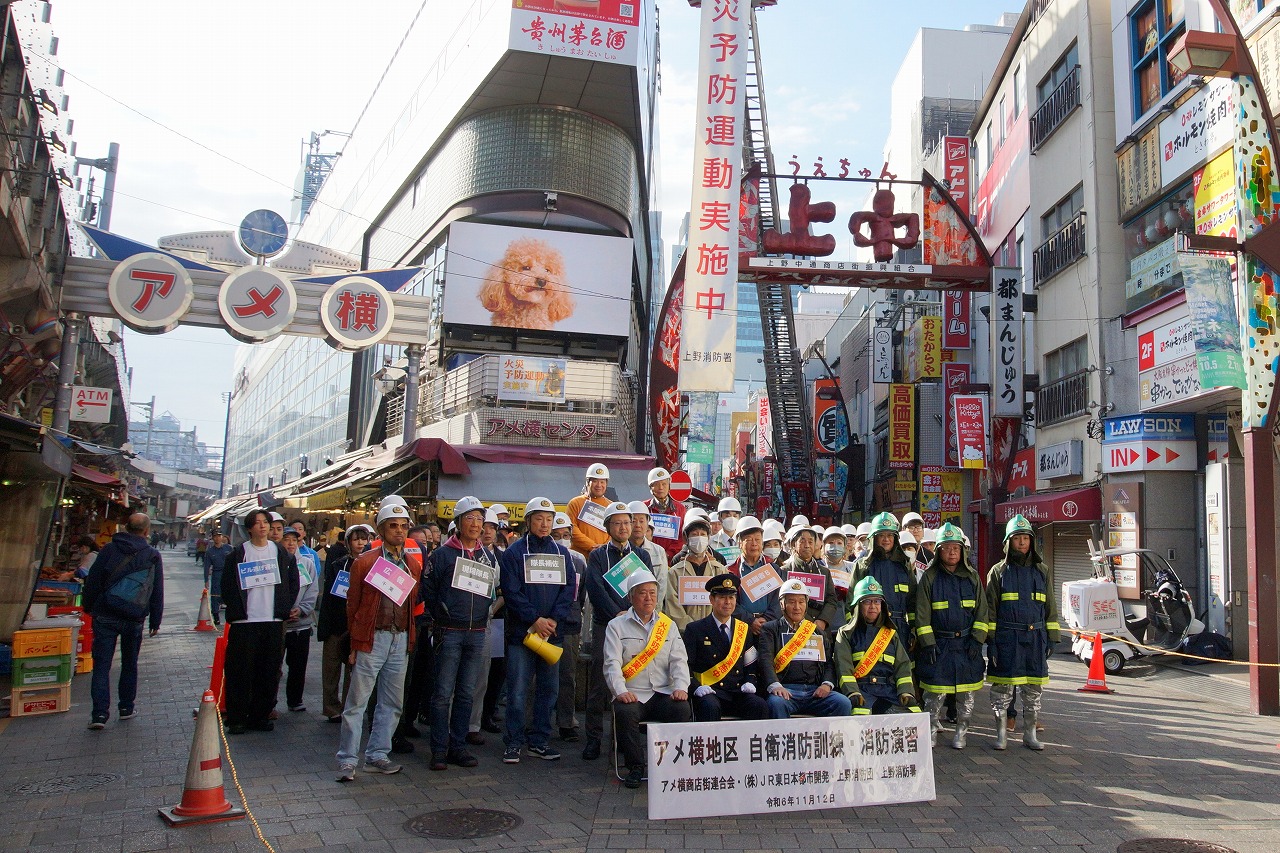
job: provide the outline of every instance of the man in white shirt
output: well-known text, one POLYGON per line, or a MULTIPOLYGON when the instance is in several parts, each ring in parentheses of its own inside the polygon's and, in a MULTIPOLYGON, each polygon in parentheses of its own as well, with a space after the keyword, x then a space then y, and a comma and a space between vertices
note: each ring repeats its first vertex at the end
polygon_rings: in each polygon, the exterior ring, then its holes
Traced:
POLYGON ((627 596, 631 606, 608 623, 604 643, 604 679, 613 697, 614 724, 618 742, 629 771, 623 785, 630 789, 638 789, 644 777, 646 764, 644 744, 639 728, 641 722, 689 722, 693 716, 686 689, 690 681, 687 653, 679 632, 670 618, 658 612, 657 580, 650 571, 638 569, 627 578, 627 596))

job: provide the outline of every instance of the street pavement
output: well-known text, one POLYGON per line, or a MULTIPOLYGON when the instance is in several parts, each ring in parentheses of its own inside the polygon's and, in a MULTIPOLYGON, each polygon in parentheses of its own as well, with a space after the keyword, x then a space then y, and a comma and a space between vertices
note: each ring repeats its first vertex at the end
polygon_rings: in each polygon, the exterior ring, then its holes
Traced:
MULTIPOLYGON (((234 736, 224 772, 228 798, 239 804, 231 771, 234 766, 255 819, 274 850, 377 851, 774 851, 854 849, 865 851, 1115 851, 1122 842, 1153 838, 1192 839, 1256 853, 1280 850, 1280 719, 1248 716, 1239 670, 1220 664, 1199 667, 1131 665, 1108 681, 1115 695, 1080 694, 1085 667, 1068 656, 1055 656, 1044 701, 1047 750, 1038 754, 1022 747, 1019 733, 1004 753, 994 751, 985 689, 978 698, 981 714, 966 751, 936 748, 937 800, 926 803, 796 813, 792 818, 754 816, 649 822, 645 791, 627 791, 610 775, 608 761, 583 762, 577 745, 561 743, 562 761, 502 765, 499 735, 477 750, 481 766, 434 773, 427 770, 424 740, 398 776, 359 775, 353 784, 336 784, 334 754, 339 729, 318 715, 319 646, 314 647, 305 714, 282 711, 275 732, 234 736), (443 809, 470 807, 515 812, 524 822, 507 833, 468 841, 418 837, 405 828, 413 818, 443 809)), ((70 713, 0 720, 0 849, 40 853, 128 853, 151 850, 264 850, 249 820, 169 830, 160 820, 157 807, 179 803, 193 731, 192 712, 206 687, 215 634, 193 633, 200 580, 191 557, 165 550, 167 607, 162 634, 143 643, 138 717, 89 732, 89 675, 75 677, 70 713)))

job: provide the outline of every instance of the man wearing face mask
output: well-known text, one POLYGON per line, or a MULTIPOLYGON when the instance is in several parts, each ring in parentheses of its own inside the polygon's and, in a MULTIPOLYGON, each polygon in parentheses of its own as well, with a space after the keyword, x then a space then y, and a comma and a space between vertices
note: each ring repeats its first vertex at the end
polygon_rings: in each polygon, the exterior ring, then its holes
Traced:
POLYGON ((717 551, 722 562, 726 564, 736 559, 738 555, 738 547, 734 536, 737 524, 741 516, 741 506, 738 500, 732 497, 723 497, 716 508, 721 530, 717 532, 713 531, 711 539, 711 547, 717 551))
POLYGON ((709 595, 705 589, 705 581, 725 571, 724 564, 717 559, 710 547, 711 531, 706 517, 699 510, 690 510, 686 515, 683 532, 686 543, 684 558, 669 568, 666 595, 662 608, 663 612, 674 621, 678 630, 683 631, 688 624, 709 615, 711 611, 709 595))
POLYGON ((775 564, 779 564, 791 556, 783 550, 783 541, 785 537, 785 528, 780 521, 771 518, 765 520, 763 526, 763 553, 775 564))
POLYGON ((856 554, 855 561, 866 555, 870 549, 870 539, 871 523, 864 521, 859 524, 856 529, 855 545, 854 550, 856 554))
POLYGON ((600 757, 604 714, 611 700, 604 673, 604 655, 605 635, 610 621, 628 608, 629 604, 625 594, 627 577, 641 568, 653 575, 647 553, 630 545, 631 514, 626 503, 614 502, 605 509, 604 521, 609 541, 594 548, 588 557, 585 584, 592 611, 591 660, 588 673, 586 720, 587 741, 582 752, 583 760, 594 760, 600 757))
MULTIPOLYGON (((680 530, 688 509, 686 505, 670 496, 671 482, 671 473, 664 468, 656 467, 649 472, 647 480, 652 496, 650 500, 644 502, 648 508, 654 527, 653 541, 665 551, 668 562, 674 559, 683 546, 680 530)), ((661 580, 665 573, 656 576, 661 580)))
POLYGON ((899 532, 899 544, 907 558, 910 566, 918 583, 927 566, 919 558, 919 548, 911 531, 903 530, 899 532))
POLYGON ((793 554, 782 566, 785 579, 800 579, 805 585, 809 595, 805 611, 805 618, 813 622, 820 633, 826 634, 837 621, 841 600, 836 591, 830 572, 817 553, 819 542, 818 535, 813 528, 807 527, 797 530, 793 529, 793 554), (821 589, 821 597, 814 594, 821 589))
POLYGON ((915 569, 899 543, 899 525, 892 513, 882 512, 871 521, 872 550, 855 564, 854 584, 866 577, 875 577, 883 591, 884 603, 897 634, 909 651, 914 648, 914 626, 917 586, 915 569))
POLYGON ((766 622, 777 618, 782 614, 777 591, 781 584, 781 576, 774 566, 774 560, 765 553, 764 538, 768 521, 763 526, 753 515, 739 518, 735 535, 741 550, 741 556, 727 567, 728 573, 745 580, 736 591, 736 609, 733 616, 746 623, 752 637, 758 636, 766 622))

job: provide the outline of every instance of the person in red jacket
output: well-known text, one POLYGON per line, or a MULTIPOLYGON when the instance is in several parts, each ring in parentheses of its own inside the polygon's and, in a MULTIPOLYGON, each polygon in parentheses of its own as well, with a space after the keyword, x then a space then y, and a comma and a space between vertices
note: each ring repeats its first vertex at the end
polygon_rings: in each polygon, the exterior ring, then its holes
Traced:
POLYGON ((415 623, 413 612, 422 565, 419 554, 406 552, 405 544, 411 520, 403 499, 391 495, 382 502, 375 523, 383 545, 362 554, 351 564, 347 601, 348 626, 351 649, 349 663, 353 667, 350 688, 343 713, 341 734, 337 757, 340 769, 339 782, 353 781, 367 704, 376 685, 379 699, 365 752, 365 771, 392 775, 402 768, 388 759, 391 741, 401 713, 408 652, 415 644, 415 623))
POLYGON ((654 527, 653 542, 663 548, 667 555, 669 562, 673 562, 675 557, 684 547, 682 532, 687 506, 670 496, 671 482, 671 474, 665 469, 657 466, 649 472, 647 480, 653 498, 644 503, 649 507, 651 522, 654 527))

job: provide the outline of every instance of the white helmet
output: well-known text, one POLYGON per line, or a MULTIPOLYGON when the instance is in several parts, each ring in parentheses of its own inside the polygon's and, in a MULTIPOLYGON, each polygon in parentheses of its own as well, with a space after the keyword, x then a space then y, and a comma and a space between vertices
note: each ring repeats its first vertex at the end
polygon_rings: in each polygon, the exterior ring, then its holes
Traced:
POLYGON ((496 527, 500 525, 500 520, 491 507, 485 511, 484 524, 492 524, 496 527))
POLYGON ((905 514, 901 521, 901 527, 904 528, 908 525, 914 522, 923 525, 923 517, 918 513, 913 511, 905 514))
POLYGON ((787 532, 781 522, 772 518, 764 520, 763 527, 763 536, 765 541, 782 540, 787 532))
POLYGON ((913 546, 917 545, 916 539, 912 533, 904 529, 898 533, 899 543, 901 546, 905 546, 909 545, 913 546))
POLYGON ((407 507, 407 501, 401 496, 394 493, 383 498, 380 503, 379 507, 396 504, 407 507))
POLYGON ((857 526, 850 523, 847 523, 841 526, 842 531, 846 537, 853 538, 857 536, 857 526))
POLYGON ((856 533, 857 538, 865 538, 870 536, 871 530, 871 523, 868 521, 864 521, 857 526, 856 533))
POLYGON ((344 534, 344 539, 350 537, 354 531, 359 530, 364 533, 365 537, 370 539, 374 538, 374 532, 369 525, 361 523, 351 525, 347 528, 344 534))
POLYGON ((921 543, 935 543, 938 532, 938 529, 925 527, 921 539, 921 543))
POLYGON ((407 508, 404 504, 398 503, 387 503, 384 501, 377 514, 375 523, 379 526, 386 520, 394 518, 398 518, 409 520, 409 513, 407 508))
POLYGON ((608 480, 610 475, 607 466, 601 463, 594 463, 588 467, 586 474, 586 479, 601 479, 608 480))
POLYGON ((719 523, 719 513, 716 511, 712 511, 706 516, 708 522, 715 523, 719 523))
POLYGON ((734 537, 739 540, 747 533, 757 531, 764 531, 764 526, 755 516, 743 516, 739 519, 734 532, 734 537))
POLYGON ((710 520, 705 512, 699 509, 688 510, 684 518, 681 531, 682 535, 686 534, 690 527, 695 523, 704 525, 710 528, 710 520))
POLYGON ((800 527, 808 527, 810 524, 809 519, 803 515, 796 515, 791 520, 791 528, 800 527))
POLYGON ((721 499, 717 507, 717 513, 731 512, 742 513, 741 505, 736 498, 729 496, 721 499))
POLYGON ((508 508, 502 504, 495 503, 490 508, 498 515, 510 515, 508 508))
POLYGON ((832 526, 828 528, 827 527, 821 538, 824 541, 829 538, 838 537, 844 538, 845 534, 841 526, 832 526))
POLYGON ((651 486, 657 482, 671 479, 671 474, 667 469, 660 467, 655 467, 648 472, 647 480, 647 484, 651 486))
POLYGON ((637 500, 631 502, 627 505, 628 511, 633 515, 651 515, 651 510, 643 501, 637 500))
MULTIPOLYGON (((554 514, 556 512, 555 507, 550 499, 543 497, 535 497, 526 504, 524 515, 527 521, 530 514, 534 512, 548 512, 554 514)), ((495 510, 495 514, 500 514, 505 508, 500 505, 496 505, 490 509, 495 510)))
POLYGON ((643 584, 650 583, 657 584, 657 579, 651 572, 646 569, 638 569, 626 578, 626 591, 628 594, 635 588, 643 584))
POLYGON ((804 595, 807 600, 809 597, 808 591, 803 581, 797 578, 792 578, 783 582, 778 591, 780 600, 784 596, 790 594, 795 594, 804 595))
POLYGON ((564 529, 568 529, 572 527, 572 522, 568 515, 562 512, 558 512, 555 514, 552 530, 564 529))
POLYGON ((285 520, 283 516, 279 513, 270 510, 269 514, 271 522, 279 521, 283 523, 285 520))
POLYGON ((484 512, 485 508, 480 500, 473 496, 465 496, 456 502, 453 515, 456 520, 469 512, 478 510, 484 512))
POLYGON ((616 515, 627 515, 630 519, 631 512, 627 504, 622 502, 614 502, 605 507, 604 518, 606 521, 616 515))

